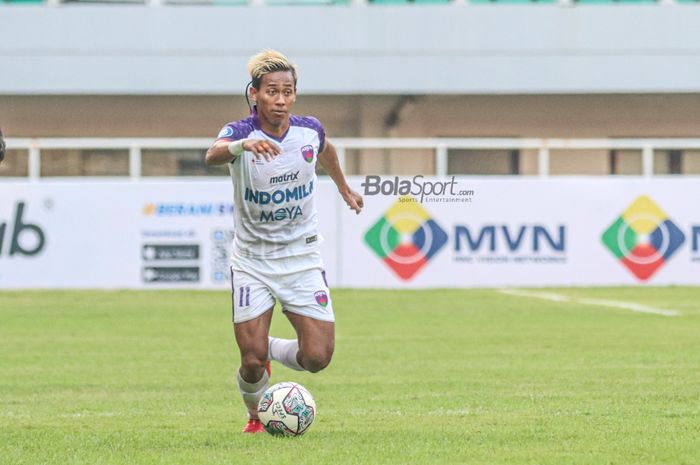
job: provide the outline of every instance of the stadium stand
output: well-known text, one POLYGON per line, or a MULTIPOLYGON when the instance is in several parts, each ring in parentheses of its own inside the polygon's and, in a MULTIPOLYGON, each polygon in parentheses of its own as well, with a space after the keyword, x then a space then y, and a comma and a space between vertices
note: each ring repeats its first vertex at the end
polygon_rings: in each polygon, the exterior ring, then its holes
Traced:
MULTIPOLYGON (((215 174, 199 166, 202 151, 224 122, 248 114, 243 95, 246 56, 260 48, 281 43, 298 62, 302 71, 298 113, 318 115, 333 138, 348 138, 344 147, 347 173, 522 175, 700 175, 700 159, 695 142, 700 135, 700 82, 694 60, 687 60, 688 51, 698 48, 696 0, 678 0, 686 5, 649 5, 650 0, 578 0, 568 8, 558 7, 559 0, 467 0, 451 8, 446 0, 366 0, 367 4, 397 8, 356 8, 356 0, 64 0, 76 8, 48 8, 26 25, 28 16, 19 8, 5 8, 3 18, 10 18, 0 30, 4 70, 0 77, 0 117, 10 142, 8 158, 0 168, 0 176, 29 177, 112 176, 195 176, 215 174), (268 11, 246 5, 260 2, 281 7, 303 5, 309 8, 284 8, 292 24, 303 24, 306 34, 291 34, 293 26, 260 40, 251 27, 268 11), (230 42, 224 26, 205 31, 191 26, 190 11, 195 11, 204 24, 226 25, 227 18, 210 5, 233 5, 246 43, 230 42), (543 157, 544 145, 512 143, 484 146, 474 140, 606 140, 584 149, 553 148, 543 157), (142 138, 165 140, 172 138, 196 139, 196 143, 137 145, 123 142, 142 138), (415 141, 399 146, 363 145, 360 141, 408 139, 415 141), (643 140, 690 140, 690 144, 644 146, 643 140), (111 5, 134 1, 152 6, 158 13, 142 15, 143 5, 111 5), (426 23, 446 25, 431 30, 429 35, 415 33, 426 23), (78 8, 79 4, 101 5, 111 13, 103 16, 98 8, 78 8), (434 4, 436 8, 399 8, 412 3, 434 4), (41 77, 47 66, 57 70, 50 80, 41 77), (453 138, 468 141, 448 146, 438 141, 453 138), (610 8, 575 8, 576 4, 615 6, 610 8), (54 145, 49 138, 68 138, 70 143, 54 145), (112 34, 90 38, 97 27, 112 34), (620 139, 636 141, 629 147, 614 144, 620 139), (499 8, 471 8, 467 5, 503 5, 499 8), (308 21, 322 15, 334 21, 308 21), (322 35, 324 41, 310 40, 311 34, 322 35), (530 3, 541 3, 543 8, 527 8, 530 3), (56 23, 71 30, 63 35, 56 23), (224 72, 206 73, 223 65, 224 72), (385 22, 396 14, 402 21, 385 22), (122 27, 127 18, 134 28, 122 27)), ((15 3, 40 3, 33 0, 11 0, 15 3)))
POLYGON ((369 0, 369 3, 380 5, 391 5, 414 4, 448 4, 452 2, 452 0, 369 0))
POLYGON ((675 3, 684 4, 700 3, 700 0, 0 0, 0 4, 97 4, 110 5, 123 4, 136 5, 140 4, 172 6, 187 5, 210 6, 237 6, 258 5, 281 6, 323 6, 363 4, 389 6, 394 5, 431 5, 466 4, 483 5, 487 4, 504 5, 545 4, 583 5, 638 4, 671 4, 675 3))

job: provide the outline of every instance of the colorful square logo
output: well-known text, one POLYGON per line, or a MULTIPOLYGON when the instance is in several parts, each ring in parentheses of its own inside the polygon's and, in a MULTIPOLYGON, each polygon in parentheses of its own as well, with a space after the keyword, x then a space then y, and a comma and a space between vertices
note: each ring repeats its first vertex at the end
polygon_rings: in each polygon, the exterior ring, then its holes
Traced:
POLYGON ((366 233, 364 237, 365 242, 374 253, 399 277, 404 280, 411 280, 447 242, 447 234, 431 217, 429 213, 414 199, 410 197, 402 197, 390 207, 366 233))
POLYGON ((640 280, 647 280, 664 264, 672 257, 685 240, 685 235, 660 207, 648 196, 640 196, 606 229, 602 236, 603 243, 614 256, 618 258, 625 267, 640 280))
POLYGON ((323 307, 327 307, 329 301, 328 296, 326 292, 322 290, 318 291, 317 290, 314 294, 315 299, 319 305, 323 307))
POLYGON ((301 148, 302 158, 308 163, 312 162, 314 158, 314 151, 313 146, 309 145, 307 145, 301 148))

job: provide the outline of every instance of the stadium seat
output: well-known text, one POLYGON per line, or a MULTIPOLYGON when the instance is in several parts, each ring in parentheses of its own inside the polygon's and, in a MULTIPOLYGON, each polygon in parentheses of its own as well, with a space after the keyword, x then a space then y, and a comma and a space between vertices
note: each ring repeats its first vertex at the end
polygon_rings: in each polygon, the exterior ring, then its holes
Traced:
POLYGON ((206 0, 206 3, 218 6, 242 6, 250 4, 249 0, 206 0))
POLYGON ((245 6, 250 4, 250 0, 162 0, 164 4, 168 5, 185 6, 201 6, 205 5, 224 6, 245 6))
POLYGON ((637 4, 648 4, 657 3, 657 0, 573 0, 579 4, 607 4, 616 3, 637 4))
POLYGON ((350 3, 350 0, 263 0, 268 5, 274 6, 291 5, 346 5, 350 3))
POLYGON ((144 4, 147 0, 60 0, 61 3, 76 3, 97 4, 144 4))
POLYGON ((368 0, 369 3, 385 5, 397 4, 446 4, 451 3, 451 0, 368 0))
POLYGON ((488 3, 511 4, 527 4, 536 3, 549 4, 558 3, 558 0, 469 0, 469 4, 484 4, 488 3))

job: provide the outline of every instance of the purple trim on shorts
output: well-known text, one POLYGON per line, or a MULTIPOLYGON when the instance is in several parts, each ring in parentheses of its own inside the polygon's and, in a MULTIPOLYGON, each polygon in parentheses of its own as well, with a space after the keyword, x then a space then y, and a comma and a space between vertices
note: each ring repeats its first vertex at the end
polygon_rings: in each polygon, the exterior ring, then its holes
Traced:
POLYGON ((326 274, 325 270, 322 270, 321 272, 323 280, 327 288, 329 288, 329 286, 327 281, 326 274))
POLYGON ((325 131, 322 125, 319 120, 314 117, 308 116, 300 116, 290 115, 290 127, 295 126, 309 128, 314 130, 318 133, 319 141, 319 154, 324 150, 325 138, 325 131))
POLYGON ((233 268, 234 267, 230 266, 231 278, 231 290, 232 288, 231 297, 232 315, 232 319, 235 318, 235 296, 234 277, 234 273, 233 268))

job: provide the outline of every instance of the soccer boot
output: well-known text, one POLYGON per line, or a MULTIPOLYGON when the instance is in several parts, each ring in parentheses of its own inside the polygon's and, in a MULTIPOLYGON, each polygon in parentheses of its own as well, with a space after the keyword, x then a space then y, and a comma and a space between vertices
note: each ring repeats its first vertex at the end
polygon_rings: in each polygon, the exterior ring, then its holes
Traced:
MULTIPOLYGON (((257 433, 264 432, 265 430, 260 420, 256 419, 249 419, 243 430, 244 433, 257 433)), ((271 365, 269 360, 265 362, 265 370, 269 378, 271 372, 271 365)))
POLYGON ((243 433, 261 433, 265 431, 265 430, 260 420, 256 419, 249 419, 243 430, 243 433))

